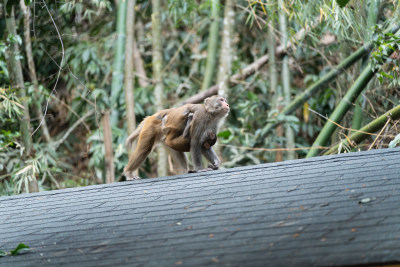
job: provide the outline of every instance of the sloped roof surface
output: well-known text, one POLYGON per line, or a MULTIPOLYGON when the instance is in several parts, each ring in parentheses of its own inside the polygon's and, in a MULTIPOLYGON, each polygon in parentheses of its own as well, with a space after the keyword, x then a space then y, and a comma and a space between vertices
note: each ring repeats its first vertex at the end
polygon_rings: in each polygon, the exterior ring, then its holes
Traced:
POLYGON ((118 183, 7 197, 0 197, 0 250, 11 250, 21 242, 31 247, 31 251, 25 255, 0 257, 0 266, 122 266, 204 266, 213 265, 254 266, 336 266, 396 262, 400 261, 400 149, 387 149, 374 151, 283 162, 222 170, 204 173, 118 183))

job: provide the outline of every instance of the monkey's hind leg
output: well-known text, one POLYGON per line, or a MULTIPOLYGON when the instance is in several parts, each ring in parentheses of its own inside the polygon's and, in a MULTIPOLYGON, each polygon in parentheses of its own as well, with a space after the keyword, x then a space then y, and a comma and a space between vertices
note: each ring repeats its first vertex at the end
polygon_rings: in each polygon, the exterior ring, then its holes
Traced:
POLYGON ((165 145, 175 150, 182 152, 189 152, 190 150, 190 127, 193 116, 193 113, 189 113, 186 122, 185 128, 183 132, 182 134, 182 132, 179 125, 174 128, 166 125, 165 121, 168 120, 168 116, 165 116, 162 122, 162 128, 163 134, 164 136, 162 141, 163 141, 165 145))
POLYGON ((165 147, 170 154, 173 160, 174 165, 177 169, 179 174, 183 174, 188 172, 188 165, 186 156, 183 152, 177 151, 167 146, 165 146, 165 147))
POLYGON ((134 152, 129 159, 127 164, 124 169, 124 174, 129 180, 133 179, 137 179, 135 175, 131 173, 136 170, 144 161, 152 150, 156 140, 156 134, 151 127, 144 127, 140 134, 139 139, 134 152))
POLYGON ((134 132, 130 134, 126 141, 126 146, 128 146, 132 144, 139 136, 144 125, 144 121, 142 121, 137 127, 134 132))

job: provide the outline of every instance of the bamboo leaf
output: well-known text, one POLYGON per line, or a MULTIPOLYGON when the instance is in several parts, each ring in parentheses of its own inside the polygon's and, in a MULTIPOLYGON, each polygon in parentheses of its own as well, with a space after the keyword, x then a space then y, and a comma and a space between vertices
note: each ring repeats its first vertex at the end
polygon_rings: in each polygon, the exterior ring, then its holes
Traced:
POLYGON ((30 250, 29 246, 26 245, 22 243, 21 243, 13 250, 9 252, 13 255, 18 255, 26 253, 28 253, 30 250))
POLYGON ((309 110, 309 106, 308 102, 305 102, 303 105, 303 116, 305 123, 308 123, 309 119, 309 114, 310 114, 309 110))
POLYGON ((336 0, 336 1, 341 8, 345 7, 349 2, 351 0, 336 0))

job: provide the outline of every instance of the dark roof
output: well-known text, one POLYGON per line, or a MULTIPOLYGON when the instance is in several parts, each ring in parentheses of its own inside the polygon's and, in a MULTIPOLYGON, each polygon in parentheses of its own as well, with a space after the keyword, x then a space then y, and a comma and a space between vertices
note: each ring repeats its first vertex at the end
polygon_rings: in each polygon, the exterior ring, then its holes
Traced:
POLYGON ((400 262, 400 149, 386 149, 363 152, 228 169, 204 173, 142 180, 53 191, 0 198, 0 250, 9 251, 22 242, 32 248, 26 255, 0 257, 0 266, 41 266, 45 265, 94 266, 171 266, 222 265, 245 266, 317 266, 367 264, 400 262))

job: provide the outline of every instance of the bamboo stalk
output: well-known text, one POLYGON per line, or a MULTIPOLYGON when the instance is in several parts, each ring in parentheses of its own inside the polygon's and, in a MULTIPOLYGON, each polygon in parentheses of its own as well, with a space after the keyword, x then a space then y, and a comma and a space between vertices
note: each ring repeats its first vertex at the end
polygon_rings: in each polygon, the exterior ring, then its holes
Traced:
MULTIPOLYGON (((155 99, 155 104, 157 111, 164 109, 164 90, 162 72, 162 66, 163 62, 162 59, 161 18, 161 0, 152 0, 152 35, 153 41, 152 39, 153 52, 152 50, 153 77, 155 85, 154 91, 155 99)), ((168 173, 168 154, 163 146, 159 146, 157 149, 157 176, 166 176, 168 173)))
POLYGON ((22 11, 24 15, 24 37, 25 49, 28 65, 30 75, 34 88, 34 95, 35 101, 33 101, 35 105, 35 111, 41 124, 43 135, 47 143, 51 143, 52 139, 49 132, 48 127, 42 112, 43 108, 40 99, 40 95, 38 85, 38 79, 37 79, 35 63, 34 63, 31 43, 30 28, 30 10, 25 4, 24 0, 21 0, 20 3, 22 11))
POLYGON ((207 60, 204 74, 204 78, 201 89, 203 91, 210 87, 215 71, 216 63, 215 65, 217 54, 216 56, 218 43, 219 21, 219 14, 220 0, 211 0, 211 22, 210 26, 207 53, 207 60))
POLYGON ((110 117, 110 111, 108 110, 103 113, 102 119, 103 133, 103 138, 105 149, 105 173, 106 183, 113 183, 115 180, 115 176, 114 172, 115 168, 114 165, 113 150, 113 146, 111 130, 110 117))
POLYGON ((372 121, 358 131, 354 133, 350 136, 348 140, 344 140, 330 149, 323 154, 326 155, 332 154, 337 151, 339 152, 339 153, 343 151, 338 151, 339 146, 345 146, 349 144, 349 140, 351 144, 352 143, 359 144, 368 137, 371 135, 368 133, 373 133, 379 130, 384 126, 388 119, 395 120, 399 119, 400 117, 400 105, 399 105, 394 108, 390 110, 376 119, 372 121))

